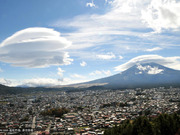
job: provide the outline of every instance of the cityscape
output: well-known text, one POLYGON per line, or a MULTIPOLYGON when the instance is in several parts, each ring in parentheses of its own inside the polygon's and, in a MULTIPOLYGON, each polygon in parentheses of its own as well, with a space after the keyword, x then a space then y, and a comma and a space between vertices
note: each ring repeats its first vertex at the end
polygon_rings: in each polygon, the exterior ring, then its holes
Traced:
POLYGON ((180 135, 180 23, 180 0, 0 0, 0 135, 180 135))
POLYGON ((1 95, 0 98, 0 134, 4 135, 7 134, 21 134, 40 135, 44 134, 46 135, 50 134, 55 135, 59 134, 70 135, 87 135, 91 134, 96 135, 103 135, 105 130, 105 129, 113 127, 120 124, 123 121, 127 119, 135 120, 138 116, 145 115, 152 118, 157 116, 162 113, 172 114, 172 113, 180 111, 179 109, 180 93, 180 88, 170 88, 158 87, 160 88, 143 89, 139 88, 135 89, 115 90, 97 90, 75 91, 70 91, 46 92, 41 92, 28 94, 6 95, 1 95), (54 108, 62 108, 63 110, 67 109, 68 111, 60 117, 53 115, 43 115, 42 112, 47 111, 54 108))

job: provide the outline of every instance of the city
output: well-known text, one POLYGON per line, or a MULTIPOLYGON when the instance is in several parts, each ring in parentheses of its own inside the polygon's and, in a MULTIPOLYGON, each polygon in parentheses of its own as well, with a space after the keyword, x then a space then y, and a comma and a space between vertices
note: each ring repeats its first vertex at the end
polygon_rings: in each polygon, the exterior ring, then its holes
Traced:
POLYGON ((114 90, 95 90, 75 91, 71 91, 45 92, 41 92, 28 94, 6 95, 0 95, 0 135, 11 134, 21 134, 40 135, 44 134, 46 135, 50 134, 54 135, 59 134, 68 134, 87 135, 91 134, 96 135, 103 135, 106 128, 110 128, 120 124, 123 120, 129 119, 133 120, 139 116, 144 115, 150 117, 155 117, 160 114, 163 113, 171 114, 175 112, 179 111, 180 92, 180 88, 168 88, 161 87, 157 88, 145 89, 136 88, 138 89, 114 90), (54 108, 58 108, 67 109, 68 111, 61 116, 63 117, 58 117, 55 115, 41 115, 45 112, 54 108))
POLYGON ((0 0, 0 135, 180 135, 180 24, 180 0, 68 0, 0 0))

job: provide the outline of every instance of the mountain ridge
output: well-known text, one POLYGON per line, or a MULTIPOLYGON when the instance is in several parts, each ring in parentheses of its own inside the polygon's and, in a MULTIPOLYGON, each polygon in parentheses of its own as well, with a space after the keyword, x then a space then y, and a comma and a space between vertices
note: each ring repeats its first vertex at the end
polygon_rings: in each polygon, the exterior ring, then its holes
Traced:
POLYGON ((5 86, 0 84, 0 94, 8 94, 6 93, 14 94, 28 92, 26 93, 32 92, 43 91, 47 91, 56 90, 54 91, 61 90, 70 90, 74 91, 75 90, 104 89, 120 89, 139 88, 143 88, 164 87, 170 87, 168 86, 176 87, 180 87, 180 71, 169 68, 166 67, 156 63, 146 63, 140 64, 142 63, 138 63, 133 66, 122 72, 111 76, 102 78, 87 82, 83 83, 68 85, 57 86, 51 87, 29 87, 25 88, 19 87, 11 87, 5 86))
POLYGON ((168 86, 180 86, 180 71, 169 68, 166 67, 156 63, 142 63, 144 64, 137 63, 137 64, 122 72, 111 76, 99 79, 84 83, 84 84, 99 83, 105 83, 104 87, 111 88, 130 88, 145 87, 149 87, 168 86))

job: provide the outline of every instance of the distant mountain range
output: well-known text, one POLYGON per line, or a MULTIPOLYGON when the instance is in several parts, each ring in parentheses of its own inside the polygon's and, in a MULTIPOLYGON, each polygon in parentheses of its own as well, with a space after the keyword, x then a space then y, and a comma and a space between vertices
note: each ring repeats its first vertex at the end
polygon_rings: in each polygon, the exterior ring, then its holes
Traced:
POLYGON ((115 75, 108 77, 84 83, 70 85, 64 86, 56 86, 49 88, 38 87, 34 88, 10 87, 5 86, 0 84, 0 94, 11 94, 26 93, 42 91, 54 91, 65 90, 69 91, 80 90, 93 90, 110 88, 111 89, 119 89, 138 88, 142 88, 163 87, 167 87, 171 86, 176 87, 180 87, 180 71, 171 69, 155 63, 148 63, 144 64, 137 64, 128 69, 127 70, 115 75))
POLYGON ((104 87, 109 88, 140 88, 138 87, 145 88, 153 87, 166 86, 180 86, 180 71, 178 70, 174 70, 155 63, 147 63, 143 64, 137 64, 128 69, 127 70, 115 75, 108 77, 84 83, 83 82, 84 85, 103 84, 104 87))

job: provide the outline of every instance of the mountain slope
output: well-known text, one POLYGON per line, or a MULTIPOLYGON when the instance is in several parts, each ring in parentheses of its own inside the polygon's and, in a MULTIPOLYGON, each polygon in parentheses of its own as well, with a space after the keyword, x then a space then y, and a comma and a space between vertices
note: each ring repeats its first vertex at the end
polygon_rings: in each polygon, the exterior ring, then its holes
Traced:
POLYGON ((147 87, 168 86, 180 86, 180 71, 171 69, 155 63, 147 63, 143 64, 137 64, 123 72, 120 73, 112 76, 88 82, 85 84, 98 83, 106 83, 105 87, 112 88, 128 88, 147 87))

